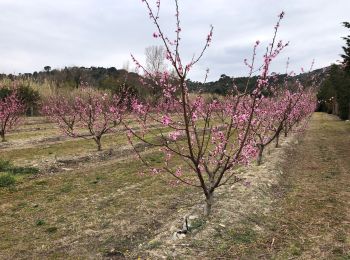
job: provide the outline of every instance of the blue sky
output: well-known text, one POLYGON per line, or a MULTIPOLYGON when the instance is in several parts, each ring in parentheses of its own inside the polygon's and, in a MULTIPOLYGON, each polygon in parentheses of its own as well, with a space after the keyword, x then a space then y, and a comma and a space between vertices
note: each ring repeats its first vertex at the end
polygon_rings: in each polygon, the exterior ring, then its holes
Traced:
MULTIPOLYGON (((61 68, 65 66, 98 66, 122 68, 128 62, 133 67, 130 57, 131 52, 143 62, 145 47, 161 44, 151 36, 155 30, 152 23, 148 18, 147 11, 141 0, 62 0, 58 1, 36 0, 0 0, 0 36, 0 73, 23 73, 43 70, 44 65, 49 65, 53 68, 61 68)), ((315 68, 324 67, 339 60, 344 42, 341 37, 350 33, 340 24, 344 21, 350 21, 350 0, 329 1, 321 0, 278 0, 252 0, 248 1, 238 0, 179 0, 183 33, 181 53, 185 60, 189 60, 194 53, 198 53, 205 39, 211 23, 214 27, 214 35, 212 44, 202 59, 189 75, 192 80, 203 80, 206 68, 210 69, 209 80, 215 80, 222 74, 233 76, 245 76, 247 71, 242 60, 250 57, 253 44, 257 39, 263 42, 257 59, 262 57, 263 46, 267 44, 272 35, 277 16, 283 10, 287 13, 281 25, 279 38, 291 43, 274 63, 272 70, 284 73, 286 60, 290 57, 291 69, 299 73, 301 67, 308 68, 315 58, 315 68)), ((175 29, 174 18, 174 0, 162 0, 161 5, 161 23, 171 38, 175 29)))

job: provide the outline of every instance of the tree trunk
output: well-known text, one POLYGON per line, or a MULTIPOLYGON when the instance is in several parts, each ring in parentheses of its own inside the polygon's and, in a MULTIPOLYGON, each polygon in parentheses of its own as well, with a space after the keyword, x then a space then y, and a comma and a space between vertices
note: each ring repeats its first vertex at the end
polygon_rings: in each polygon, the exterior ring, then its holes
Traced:
POLYGON ((101 137, 94 137, 94 139, 97 145, 97 151, 101 151, 102 150, 101 137))
POLYGON ((259 144, 258 147, 259 151, 258 155, 257 164, 258 166, 261 165, 264 148, 264 145, 259 144))
POLYGON ((276 137, 276 142, 275 147, 278 148, 279 146, 279 134, 277 134, 276 137))
POLYGON ((5 142, 6 141, 5 136, 5 132, 4 131, 0 131, 1 142, 5 142))
POLYGON ((288 132, 287 127, 285 127, 284 132, 284 136, 287 137, 288 136, 288 132))
POLYGON ((205 216, 209 216, 211 213, 211 211, 213 203, 214 197, 214 193, 212 192, 207 195, 206 196, 204 211, 205 216))

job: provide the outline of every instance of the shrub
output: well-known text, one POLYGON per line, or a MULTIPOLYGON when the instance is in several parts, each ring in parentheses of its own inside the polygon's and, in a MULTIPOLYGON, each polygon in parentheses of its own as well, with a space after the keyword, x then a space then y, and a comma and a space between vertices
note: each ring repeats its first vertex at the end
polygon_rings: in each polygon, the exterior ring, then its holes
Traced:
POLYGON ((0 187, 9 187, 15 184, 15 182, 16 182, 14 177, 9 174, 2 174, 4 175, 0 175, 0 187))
POLYGON ((11 166, 10 161, 6 160, 0 159, 0 172, 4 172, 8 170, 11 166))

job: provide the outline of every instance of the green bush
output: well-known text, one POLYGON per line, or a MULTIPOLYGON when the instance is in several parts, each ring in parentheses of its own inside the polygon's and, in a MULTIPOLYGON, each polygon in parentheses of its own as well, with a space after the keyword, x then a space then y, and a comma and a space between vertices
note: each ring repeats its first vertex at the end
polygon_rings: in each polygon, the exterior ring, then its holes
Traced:
POLYGON ((0 100, 1 100, 10 95, 11 94, 11 90, 7 88, 0 88, 0 100))
POLYGON ((6 160, 0 159, 0 172, 6 172, 11 166, 10 161, 6 160))
POLYGON ((3 174, 1 175, 0 176, 0 187, 9 187, 15 184, 15 182, 16 182, 14 177, 9 174, 3 174))

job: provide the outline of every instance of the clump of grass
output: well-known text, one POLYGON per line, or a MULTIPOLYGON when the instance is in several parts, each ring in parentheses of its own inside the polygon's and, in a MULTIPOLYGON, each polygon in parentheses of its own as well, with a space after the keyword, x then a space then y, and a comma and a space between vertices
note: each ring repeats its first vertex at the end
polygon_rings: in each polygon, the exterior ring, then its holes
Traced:
POLYGON ((246 229, 248 230, 238 231, 232 231, 231 229, 230 235, 231 239, 237 243, 250 243, 254 241, 255 241, 256 237, 256 233, 252 230, 250 229, 246 229))
POLYGON ((0 173, 2 173, 0 176, 0 187, 8 187, 13 186, 16 182, 15 174, 16 175, 36 174, 40 171, 36 168, 32 167, 17 167, 11 164, 11 162, 7 160, 0 159, 0 173))
POLYGON ((45 224, 45 221, 41 219, 38 219, 36 222, 36 226, 41 226, 45 224))
POLYGON ((73 186, 71 183, 67 183, 65 184, 64 184, 60 190, 61 193, 69 193, 71 190, 72 192, 73 186))
POLYGON ((189 229, 190 233, 191 232, 197 229, 200 229, 205 224, 204 220, 200 219, 193 219, 195 220, 191 221, 189 229))
POLYGON ((14 185, 16 181, 14 177, 9 174, 4 174, 0 175, 0 187, 9 187, 14 185))
POLYGON ((6 160, 0 159, 0 172, 6 172, 11 166, 10 161, 6 160))
POLYGON ((104 179, 100 176, 96 176, 95 180, 91 181, 91 184, 96 184, 100 182, 100 180, 104 179))
POLYGON ((293 244, 292 244, 289 249, 290 253, 295 256, 300 256, 302 253, 302 248, 297 245, 293 244))
POLYGON ((224 240, 229 241, 236 244, 247 244, 252 243, 257 239, 257 235, 255 231, 249 228, 244 228, 246 229, 235 229, 223 230, 219 231, 216 233, 216 237, 222 238, 224 240))
POLYGON ((147 246, 147 247, 149 250, 158 248, 162 245, 161 241, 157 240, 153 240, 149 242, 147 246))
POLYGON ((46 232, 51 233, 55 233, 57 231, 57 227, 50 227, 46 229, 46 232))
POLYGON ((17 167, 11 164, 12 163, 8 160, 6 160, 0 159, 0 172, 4 172, 9 173, 15 175, 33 174, 37 174, 39 171, 37 168, 33 167, 17 167))
POLYGON ((7 171, 15 175, 34 174, 36 174, 40 171, 36 168, 32 167, 13 167, 7 171))

